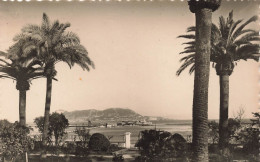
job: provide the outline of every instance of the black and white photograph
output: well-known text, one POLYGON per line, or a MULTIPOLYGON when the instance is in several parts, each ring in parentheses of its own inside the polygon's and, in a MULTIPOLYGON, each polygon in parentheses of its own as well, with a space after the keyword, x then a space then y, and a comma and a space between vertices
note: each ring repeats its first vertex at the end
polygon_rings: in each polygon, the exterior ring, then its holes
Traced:
POLYGON ((99 161, 110 162, 260 162, 260 66, 259 62, 260 50, 260 3, 256 0, 0 0, 0 162, 95 162, 99 161))

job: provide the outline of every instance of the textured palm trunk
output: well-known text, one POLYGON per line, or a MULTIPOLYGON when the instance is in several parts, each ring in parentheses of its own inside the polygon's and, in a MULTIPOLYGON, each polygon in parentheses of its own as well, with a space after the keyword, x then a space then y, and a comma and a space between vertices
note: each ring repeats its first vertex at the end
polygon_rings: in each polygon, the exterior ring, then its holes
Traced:
POLYGON ((22 126, 26 126, 26 90, 19 90, 19 122, 22 126))
POLYGON ((197 162, 208 162, 208 91, 209 79, 210 57, 210 44, 212 17, 212 10, 207 8, 202 8, 204 9, 197 10, 195 14, 196 14, 196 44, 195 67, 194 87, 193 104, 193 137, 192 141, 193 155, 192 161, 197 162))
POLYGON ((47 79, 46 97, 45 108, 44 119, 44 123, 43 138, 43 146, 46 147, 47 145, 48 131, 49 123, 50 111, 51 101, 52 85, 52 77, 50 76, 48 76, 47 79))
MULTIPOLYGON (((19 90, 19 122, 21 126, 26 126, 26 90, 19 90)), ((21 160, 25 162, 27 162, 26 156, 27 154, 26 152, 22 154, 22 158, 21 160)))
POLYGON ((222 150, 228 150, 229 137, 228 136, 228 116, 229 98, 229 76, 228 74, 224 74, 219 76, 220 86, 220 112, 219 129, 219 148, 222 150))

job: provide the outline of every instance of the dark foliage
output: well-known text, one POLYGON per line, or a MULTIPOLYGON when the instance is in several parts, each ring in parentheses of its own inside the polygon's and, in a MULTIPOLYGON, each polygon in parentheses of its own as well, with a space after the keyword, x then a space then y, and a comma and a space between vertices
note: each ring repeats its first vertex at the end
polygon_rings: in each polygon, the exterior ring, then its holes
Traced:
POLYGON ((89 142, 89 146, 90 150, 95 151, 107 151, 109 149, 110 143, 108 139, 102 134, 98 133, 96 133, 92 135, 89 142))
POLYGON ((84 156, 84 157, 88 156, 90 151, 89 148, 88 144, 91 136, 90 133, 89 129, 88 129, 85 127, 79 127, 81 128, 76 128, 74 132, 78 135, 80 141, 77 141, 76 143, 75 152, 76 156, 84 156))
POLYGON ((148 157, 144 156, 139 156, 135 158, 135 162, 144 162, 148 161, 148 157))
POLYGON ((5 120, 1 120, 3 121, 0 121, 0 148, 1 156, 8 160, 14 160, 20 158, 24 155, 24 153, 29 151, 29 150, 33 148, 33 139, 28 136, 28 135, 30 132, 30 128, 28 127, 22 126, 17 122, 16 122, 13 124, 12 124, 5 120))
POLYGON ((218 123, 214 121, 211 121, 208 123, 209 129, 208 137, 209 139, 213 144, 218 143, 219 137, 219 125, 218 123))
POLYGON ((112 153, 113 152, 117 151, 121 149, 118 145, 114 144, 111 144, 109 147, 108 152, 112 153))
POLYGON ((75 154, 76 156, 80 156, 87 157, 89 155, 90 151, 89 147, 87 147, 84 143, 80 142, 76 142, 75 154))
POLYGON ((237 119, 229 118, 228 121, 228 135, 229 139, 233 138, 237 138, 235 136, 236 131, 241 128, 241 120, 237 119))
POLYGON ((146 161, 144 160, 153 161, 160 161, 162 160, 174 158, 175 159, 181 157, 181 158, 185 158, 187 154, 187 149, 188 149, 186 140, 180 135, 178 134, 171 135, 171 133, 165 131, 151 130, 143 130, 145 131, 141 131, 141 137, 137 143, 136 142, 136 147, 138 147, 140 151, 141 155, 141 157, 139 157, 135 160, 146 161))
MULTIPOLYGON (((74 156, 76 157, 70 156, 71 157, 66 156, 64 157, 58 156, 49 156, 43 161, 48 162, 90 162, 94 161, 90 158, 86 157, 78 157, 74 156)), ((39 162, 41 161, 40 157, 36 156, 30 156, 29 158, 29 162, 39 162)))
POLYGON ((66 154, 75 154, 76 150, 76 143, 74 142, 65 142, 62 147, 63 148, 63 152, 66 154))
POLYGON ((221 0, 198 0, 200 1, 194 0, 189 0, 188 2, 190 9, 191 12, 196 13, 197 11, 202 9, 205 8, 211 9, 213 11, 217 10, 219 7, 221 3, 221 0))
MULTIPOLYGON (((60 144, 59 143, 66 134, 65 130, 69 125, 68 119, 62 114, 60 114, 55 112, 50 115, 50 121, 48 134, 48 138, 51 143, 51 138, 53 134, 55 138, 55 144, 56 146, 60 144)), ((43 133, 44 119, 44 117, 38 117, 34 119, 34 122, 41 133, 43 133)))
POLYGON ((253 113, 255 119, 251 119, 252 123, 251 125, 250 125, 238 134, 239 135, 239 139, 243 145, 243 149, 244 153, 249 154, 256 156, 258 156, 260 147, 260 143, 258 142, 260 139, 259 133, 260 123, 260 113, 253 113))
POLYGON ((113 159, 112 157, 112 161, 119 162, 125 161, 124 160, 124 158, 122 154, 114 154, 113 159))
POLYGON ((86 147, 90 139, 91 135, 90 134, 90 130, 85 127, 79 127, 81 128, 77 127, 74 132, 78 135, 80 141, 86 145, 86 147))
POLYGON ((5 120, 0 120, 0 131, 1 131, 6 127, 8 127, 12 125, 13 124, 8 121, 9 120, 3 119, 5 120))
MULTIPOLYGON (((235 135, 237 130, 239 130, 241 127, 241 119, 233 118, 229 118, 228 121, 228 136, 230 140, 233 139, 238 140, 239 137, 235 135)), ((208 124, 209 128, 209 137, 210 143, 211 141, 213 145, 217 143, 218 143, 219 137, 219 123, 218 123, 214 121, 210 121, 208 124)))
POLYGON ((170 157, 185 157, 187 154, 188 146, 186 141, 180 134, 176 133, 166 140, 166 143, 164 148, 166 149, 166 152, 168 152, 168 157, 170 154, 170 157))

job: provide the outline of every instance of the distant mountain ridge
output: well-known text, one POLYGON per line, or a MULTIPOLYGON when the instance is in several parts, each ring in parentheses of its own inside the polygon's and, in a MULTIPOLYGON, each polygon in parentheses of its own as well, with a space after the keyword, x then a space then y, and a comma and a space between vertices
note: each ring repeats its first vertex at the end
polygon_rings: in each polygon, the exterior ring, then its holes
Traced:
MULTIPOLYGON (((99 122, 119 121, 126 120, 143 120, 148 117, 145 117, 137 113, 130 109, 124 108, 107 108, 109 109, 101 110, 92 109, 84 110, 78 110, 70 112, 64 111, 62 112, 70 122, 88 122, 86 121, 99 122)), ((58 111, 61 112, 61 110, 58 111)))

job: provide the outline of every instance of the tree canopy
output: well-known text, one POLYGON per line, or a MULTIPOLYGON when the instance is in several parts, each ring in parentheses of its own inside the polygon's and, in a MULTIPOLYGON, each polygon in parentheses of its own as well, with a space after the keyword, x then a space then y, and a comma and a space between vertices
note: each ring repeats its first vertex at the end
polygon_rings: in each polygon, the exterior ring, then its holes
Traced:
MULTIPOLYGON (((65 114, 60 114, 55 112, 50 115, 50 121, 48 134, 49 138, 51 138, 53 134, 55 138, 55 144, 58 145, 59 143, 59 139, 60 141, 65 134, 66 134, 65 130, 69 125, 68 119, 63 115, 65 114)), ((44 117, 38 117, 34 119, 34 122, 41 133, 43 133, 44 127, 44 117)))
MULTIPOLYGON (((249 59, 257 61, 259 60, 260 53, 259 52, 260 48, 259 43, 260 39, 258 31, 251 29, 244 29, 251 23, 257 21, 258 17, 254 16, 249 19, 243 23, 241 22, 244 20, 239 20, 235 21, 233 18, 233 12, 232 10, 226 20, 223 16, 219 17, 219 25, 213 24, 212 22, 211 39, 211 50, 210 61, 213 62, 213 67, 219 68, 225 64, 228 64, 233 71, 233 68, 239 60, 243 60, 247 61, 249 59)), ((191 40, 183 44, 188 45, 183 49, 185 50, 179 54, 183 54, 187 55, 181 58, 180 62, 184 62, 183 63, 176 73, 176 75, 180 75, 186 68, 190 66, 189 73, 191 74, 195 69, 195 40, 196 36, 195 35, 196 27, 188 27, 187 32, 192 34, 180 35, 179 38, 185 38, 191 40)))

